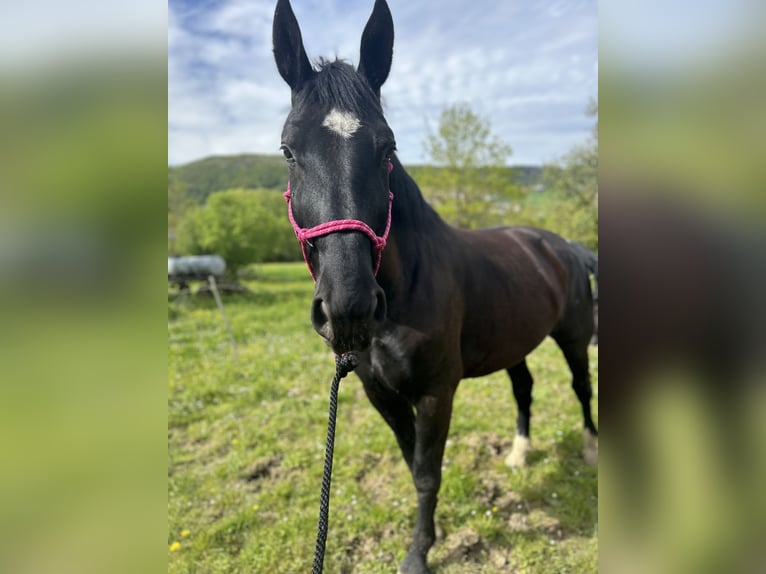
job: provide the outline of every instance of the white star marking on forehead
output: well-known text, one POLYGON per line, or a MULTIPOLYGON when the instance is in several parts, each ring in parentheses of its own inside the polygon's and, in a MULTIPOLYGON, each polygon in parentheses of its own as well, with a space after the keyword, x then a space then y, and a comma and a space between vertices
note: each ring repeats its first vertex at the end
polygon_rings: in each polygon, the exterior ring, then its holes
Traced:
POLYGON ((331 130, 345 139, 350 138, 358 129, 361 125, 360 121, 354 114, 333 108, 323 121, 322 126, 331 130))

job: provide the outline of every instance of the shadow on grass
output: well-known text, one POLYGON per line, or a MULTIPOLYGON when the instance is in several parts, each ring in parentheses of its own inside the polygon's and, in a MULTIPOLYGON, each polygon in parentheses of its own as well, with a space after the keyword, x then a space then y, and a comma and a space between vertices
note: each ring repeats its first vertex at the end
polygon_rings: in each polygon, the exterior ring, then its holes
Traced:
MULTIPOLYGON (((429 560, 435 574, 442 572, 505 572, 538 564, 552 553, 561 553, 557 545, 571 538, 592 539, 598 519, 597 468, 586 465, 582 458, 582 436, 579 431, 570 430, 557 437, 555 444, 547 444, 529 452, 526 468, 514 472, 509 469, 500 471, 488 459, 481 462, 481 470, 475 470, 477 489, 472 496, 484 508, 495 508, 485 524, 475 522, 461 527, 457 521, 443 539, 438 540, 429 560)), ((559 555, 565 566, 571 558, 564 554, 559 555)), ((582 543, 576 542, 566 551, 570 553, 582 543)))
MULTIPOLYGON (((475 434, 478 441, 466 440, 461 444, 468 450, 454 452, 455 459, 464 468, 466 492, 462 493, 441 491, 441 504, 449 507, 451 499, 460 500, 463 507, 468 499, 479 510, 477 518, 459 517, 462 510, 440 518, 438 510, 436 519, 443 531, 429 555, 429 563, 435 574, 465 572, 519 572, 593 571, 589 560, 596 560, 587 541, 593 539, 598 518, 597 468, 586 465, 582 458, 582 436, 580 430, 569 430, 556 437, 555 443, 542 444, 529 453, 527 468, 514 473, 509 469, 499 467, 498 462, 503 459, 512 439, 490 432, 475 434), (484 518, 484 511, 493 513, 484 518), (463 456, 469 452, 474 458, 463 456)), ((401 548, 406 548, 413 526, 409 524, 397 529, 397 536, 405 538, 401 548)))
MULTIPOLYGON (((582 454, 583 444, 581 431, 567 430, 551 447, 555 452, 556 460, 544 474, 541 480, 531 481, 528 485, 522 484, 519 492, 530 508, 539 508, 560 523, 565 537, 570 535, 591 536, 598 518, 598 468, 585 464, 582 454)), ((532 472, 535 464, 541 464, 541 460, 552 454, 541 450, 530 453, 528 463, 532 472)))

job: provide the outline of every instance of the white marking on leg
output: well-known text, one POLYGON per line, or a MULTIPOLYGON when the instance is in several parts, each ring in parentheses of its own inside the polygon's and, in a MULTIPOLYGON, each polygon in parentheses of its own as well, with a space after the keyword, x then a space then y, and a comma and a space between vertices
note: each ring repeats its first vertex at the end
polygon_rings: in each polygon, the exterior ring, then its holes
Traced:
POLYGON ((531 443, 529 438, 517 434, 514 439, 514 440, 511 452, 505 459, 505 465, 512 468, 520 468, 525 466, 527 453, 531 450, 531 443))
POLYGON ((598 437, 587 429, 583 429, 583 457, 586 464, 593 466, 598 465, 598 437))
POLYGON ((323 121, 322 126, 331 130, 345 139, 350 138, 358 129, 361 125, 360 121, 354 114, 333 108, 323 121))

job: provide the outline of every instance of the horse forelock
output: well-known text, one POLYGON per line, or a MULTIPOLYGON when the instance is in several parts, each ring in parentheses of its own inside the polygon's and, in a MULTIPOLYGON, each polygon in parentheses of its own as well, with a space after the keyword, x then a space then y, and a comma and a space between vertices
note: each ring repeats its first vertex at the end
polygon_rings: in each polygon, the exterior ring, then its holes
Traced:
POLYGON ((362 75, 348 62, 338 59, 332 61, 320 59, 318 63, 318 69, 311 81, 307 83, 300 95, 302 103, 317 105, 326 110, 336 109, 340 112, 352 114, 362 120, 377 116, 382 117, 383 113, 379 100, 372 89, 362 75))

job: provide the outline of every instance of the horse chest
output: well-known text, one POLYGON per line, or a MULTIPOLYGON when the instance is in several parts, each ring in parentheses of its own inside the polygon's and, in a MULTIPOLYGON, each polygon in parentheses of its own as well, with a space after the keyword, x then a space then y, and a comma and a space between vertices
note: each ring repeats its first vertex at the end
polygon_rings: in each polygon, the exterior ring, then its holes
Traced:
POLYGON ((361 356, 361 363, 357 373, 367 385, 374 385, 404 396, 413 401, 417 400, 422 393, 435 382, 460 378, 461 364, 460 354, 448 351, 443 339, 430 336, 414 329, 398 326, 375 338, 370 349, 361 356))

